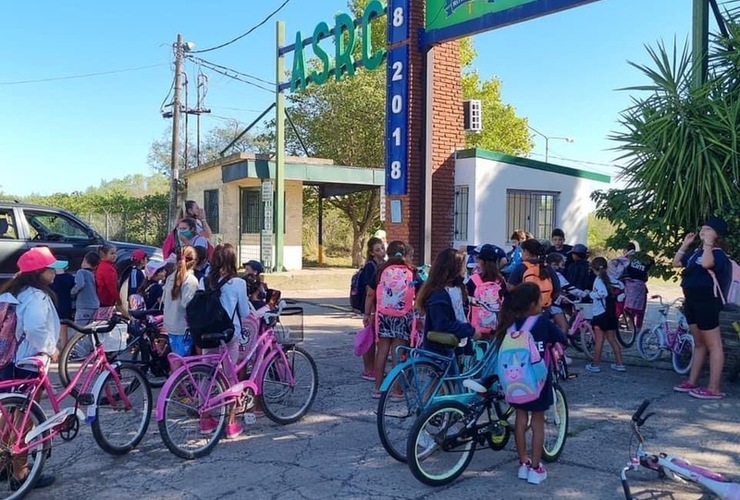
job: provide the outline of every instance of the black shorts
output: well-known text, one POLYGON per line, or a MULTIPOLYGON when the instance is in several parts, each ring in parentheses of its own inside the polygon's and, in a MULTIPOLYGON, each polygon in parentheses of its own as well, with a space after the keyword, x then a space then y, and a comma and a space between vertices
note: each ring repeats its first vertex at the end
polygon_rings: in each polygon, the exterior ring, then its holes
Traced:
POLYGON ((618 323, 618 319, 615 314, 604 313, 593 317, 591 321, 592 326, 600 328, 603 331, 616 331, 619 327, 618 323))
POLYGON ((694 297, 689 296, 685 298, 684 307, 684 313, 689 325, 696 324, 697 328, 704 331, 711 330, 719 327, 719 316, 723 306, 721 299, 710 296, 707 298, 698 300, 694 297))

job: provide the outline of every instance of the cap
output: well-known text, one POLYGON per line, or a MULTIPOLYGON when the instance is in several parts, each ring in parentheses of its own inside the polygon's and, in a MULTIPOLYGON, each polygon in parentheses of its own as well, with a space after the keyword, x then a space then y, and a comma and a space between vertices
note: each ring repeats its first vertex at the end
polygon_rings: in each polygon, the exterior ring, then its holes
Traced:
POLYGON ((262 274, 264 271, 264 267, 261 262, 260 262, 256 260, 251 260, 243 264, 244 267, 248 266, 252 268, 257 274, 262 274))
POLYGON ((18 260, 17 264, 21 272, 31 272, 41 270, 46 268, 59 269, 64 269, 68 266, 68 262, 56 259, 48 247, 41 246, 32 248, 23 254, 21 256, 18 260))
POLYGON ((146 258, 147 256, 146 252, 144 250, 140 249, 135 249, 132 253, 132 259, 135 260, 140 261, 146 258))
POLYGON ((577 244, 575 245, 574 245, 572 250, 567 253, 582 254, 588 254, 588 249, 586 245, 582 244, 577 244))
POLYGON ((478 258, 484 261, 497 261, 501 259, 507 257, 505 253, 502 249, 497 246, 490 244, 485 244, 476 248, 474 252, 478 258))
POLYGON ((167 261, 149 261, 146 266, 144 272, 147 279, 151 279, 163 268, 167 265, 167 261))
POLYGON ((723 237, 727 235, 728 231, 728 227, 726 222, 722 218, 718 217, 709 217, 705 223, 705 225, 710 227, 715 230, 718 236, 723 237))

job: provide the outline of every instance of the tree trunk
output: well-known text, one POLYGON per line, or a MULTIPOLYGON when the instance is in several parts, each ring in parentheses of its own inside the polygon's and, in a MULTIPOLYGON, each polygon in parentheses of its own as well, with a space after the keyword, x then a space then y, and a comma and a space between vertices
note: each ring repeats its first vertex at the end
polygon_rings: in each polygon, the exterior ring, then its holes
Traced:
POLYGON ((351 255, 353 267, 358 267, 362 265, 364 261, 364 248, 368 230, 379 215, 379 189, 374 189, 369 192, 354 193, 341 198, 328 200, 332 205, 344 212, 352 224, 353 232, 353 239, 351 255))

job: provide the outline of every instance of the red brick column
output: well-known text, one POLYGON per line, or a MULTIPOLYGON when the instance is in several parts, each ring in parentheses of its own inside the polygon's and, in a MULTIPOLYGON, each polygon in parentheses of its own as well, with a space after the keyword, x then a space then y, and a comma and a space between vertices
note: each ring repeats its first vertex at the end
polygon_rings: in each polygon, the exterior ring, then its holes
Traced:
POLYGON ((464 133, 462 122, 462 90, 460 74, 459 43, 454 41, 437 46, 434 51, 433 92, 433 109, 426 109, 425 90, 426 54, 420 50, 417 41, 424 24, 425 0, 410 0, 410 48, 409 61, 408 192, 406 196, 388 197, 386 209, 387 216, 386 227, 388 241, 399 239, 410 243, 416 250, 416 262, 421 263, 424 233, 424 217, 425 135, 426 113, 433 113, 432 162, 433 178, 432 185, 433 193, 432 206, 425 209, 432 211, 432 255, 423 259, 430 264, 438 251, 449 246, 453 241, 454 207, 454 149, 464 146, 464 133), (391 199, 400 199, 402 204, 402 224, 390 223, 390 203, 391 199))

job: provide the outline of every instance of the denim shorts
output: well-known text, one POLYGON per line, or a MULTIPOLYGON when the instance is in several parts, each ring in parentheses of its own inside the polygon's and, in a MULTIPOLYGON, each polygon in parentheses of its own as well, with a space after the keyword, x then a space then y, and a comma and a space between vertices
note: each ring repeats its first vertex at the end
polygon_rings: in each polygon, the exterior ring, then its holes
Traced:
POLYGON ((191 334, 175 334, 169 333, 168 336, 170 348, 172 352, 180 356, 190 356, 192 353, 193 342, 191 334))

